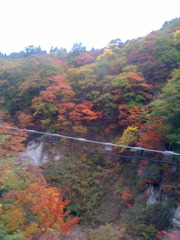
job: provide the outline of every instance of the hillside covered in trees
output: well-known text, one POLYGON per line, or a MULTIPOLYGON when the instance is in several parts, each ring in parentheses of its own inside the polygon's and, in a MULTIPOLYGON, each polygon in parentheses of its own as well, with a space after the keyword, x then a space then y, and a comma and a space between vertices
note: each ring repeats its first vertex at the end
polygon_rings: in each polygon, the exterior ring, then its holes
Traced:
MULTIPOLYGON (((0 125, 53 133, 128 146, 180 153, 180 68, 180 19, 175 19, 165 23, 160 30, 152 32, 141 38, 129 40, 124 43, 119 39, 114 39, 104 49, 93 49, 89 51, 80 43, 75 43, 69 53, 63 48, 51 48, 49 54, 40 47, 29 46, 21 52, 8 55, 0 54, 0 125)), ((180 196, 180 175, 179 168, 170 164, 151 162, 146 160, 166 160, 171 163, 180 164, 180 157, 145 151, 137 152, 123 148, 113 147, 111 154, 105 151, 102 146, 85 143, 80 144, 69 139, 62 139, 44 136, 40 136, 35 133, 19 132, 1 127, 0 144, 1 150, 0 154, 1 160, 0 195, 1 199, 0 210, 0 239, 18 240, 25 239, 66 239, 72 226, 78 222, 82 229, 84 236, 78 239, 97 240, 150 240, 163 239, 171 235, 177 239, 178 230, 168 234, 168 229, 173 229, 171 218, 179 204, 180 196), (27 162, 22 162, 19 156, 20 152, 25 151, 25 147, 32 138, 40 139, 48 142, 44 144, 47 150, 53 147, 63 155, 59 161, 49 160, 46 164, 36 167, 27 162), (147 204, 149 196, 148 188, 159 191, 159 199, 154 204, 147 204), (53 143, 54 140, 60 144, 53 143)))

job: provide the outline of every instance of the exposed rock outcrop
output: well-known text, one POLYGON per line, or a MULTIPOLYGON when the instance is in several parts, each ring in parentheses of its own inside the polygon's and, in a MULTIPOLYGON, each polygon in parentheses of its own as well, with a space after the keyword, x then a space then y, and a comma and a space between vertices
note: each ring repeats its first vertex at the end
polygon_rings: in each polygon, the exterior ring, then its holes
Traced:
POLYGON ((160 204, 162 201, 162 192, 159 186, 157 186, 153 184, 151 184, 148 189, 147 192, 148 196, 147 201, 147 205, 149 205, 160 204))
POLYGON ((173 219, 172 217, 172 222, 174 226, 175 227, 179 229, 180 229, 180 205, 179 205, 174 214, 173 219))
POLYGON ((27 160, 27 159, 31 159, 32 161, 32 165, 36 165, 34 166, 40 165, 49 161, 50 160, 56 160, 56 161, 60 159, 61 158, 61 154, 58 152, 57 152, 55 148, 51 147, 50 149, 44 148, 44 143, 39 141, 37 141, 33 140, 29 142, 27 146, 27 150, 26 152, 22 154, 22 157, 27 160))

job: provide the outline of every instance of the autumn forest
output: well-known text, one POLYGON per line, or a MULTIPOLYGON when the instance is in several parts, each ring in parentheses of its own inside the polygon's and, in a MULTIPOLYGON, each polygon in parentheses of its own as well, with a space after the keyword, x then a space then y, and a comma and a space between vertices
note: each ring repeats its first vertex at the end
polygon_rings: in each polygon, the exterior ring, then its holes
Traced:
POLYGON ((129 40, 124 43, 119 39, 113 39, 104 49, 92 49, 88 51, 82 43, 75 43, 69 52, 63 48, 52 47, 49 54, 40 47, 29 46, 20 52, 15 52, 8 55, 0 53, 0 125, 4 126, 52 133, 127 146, 138 147, 162 151, 172 151, 178 155, 165 155, 160 152, 136 151, 132 149, 114 147, 108 151, 99 145, 77 142, 70 139, 41 135, 32 132, 18 131, 7 128, 0 128, 0 239, 5 240, 22 240, 27 239, 38 240, 57 239, 86 240, 141 240, 178 239, 179 230, 171 220, 175 211, 179 207, 180 193, 180 155, 180 137, 180 68, 180 19, 175 19, 164 23, 161 29, 151 32, 146 36, 135 39, 129 40), (24 161, 21 157, 21 153, 26 151, 26 146, 31 140, 44 142, 44 151, 53 154, 53 150, 62 156, 57 161, 49 154, 48 162, 35 166, 31 163, 31 158, 24 161), (158 192, 159 198, 150 203, 151 189, 158 192))

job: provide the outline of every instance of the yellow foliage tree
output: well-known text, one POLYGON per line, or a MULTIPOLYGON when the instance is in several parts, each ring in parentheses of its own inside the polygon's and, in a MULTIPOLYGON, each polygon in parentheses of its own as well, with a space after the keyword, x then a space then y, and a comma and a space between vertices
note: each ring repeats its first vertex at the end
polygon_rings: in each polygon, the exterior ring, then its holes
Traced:
MULTIPOLYGON (((122 135, 117 144, 122 145, 128 146, 134 144, 136 141, 138 137, 137 136, 137 129, 139 129, 135 126, 128 126, 124 131, 122 135)), ((124 148, 122 148, 121 151, 122 152, 126 149, 124 148)))

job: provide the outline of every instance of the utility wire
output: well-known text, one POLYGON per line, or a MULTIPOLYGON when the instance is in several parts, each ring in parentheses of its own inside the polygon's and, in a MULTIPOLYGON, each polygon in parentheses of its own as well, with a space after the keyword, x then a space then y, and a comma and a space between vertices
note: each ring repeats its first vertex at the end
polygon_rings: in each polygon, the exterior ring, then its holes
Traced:
POLYGON ((122 145, 110 143, 97 141, 89 140, 82 138, 77 138, 54 133, 41 132, 33 130, 22 129, 13 127, 9 127, 0 125, 0 128, 2 128, 14 130, 27 132, 31 133, 35 133, 43 135, 51 136, 56 137, 69 139, 83 142, 87 142, 92 143, 99 144, 107 146, 116 147, 127 148, 137 150, 141 150, 151 152, 162 153, 166 155, 173 155, 180 156, 180 154, 176 153, 172 151, 162 151, 153 149, 149 149, 140 147, 135 147, 122 145))
POLYGON ((15 134, 7 133, 0 132, 0 134, 5 135, 10 135, 25 138, 29 138, 40 142, 51 143, 59 144, 64 146, 76 148, 84 150, 90 154, 99 155, 104 155, 118 157, 120 158, 135 159, 142 161, 146 161, 159 163, 163 163, 175 166, 180 167, 180 164, 175 163, 166 161, 156 160, 151 159, 142 157, 140 156, 134 156, 122 155, 110 153, 104 152, 95 152, 80 146, 68 144, 60 142, 54 141, 45 140, 34 137, 28 136, 19 135, 15 134))

